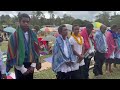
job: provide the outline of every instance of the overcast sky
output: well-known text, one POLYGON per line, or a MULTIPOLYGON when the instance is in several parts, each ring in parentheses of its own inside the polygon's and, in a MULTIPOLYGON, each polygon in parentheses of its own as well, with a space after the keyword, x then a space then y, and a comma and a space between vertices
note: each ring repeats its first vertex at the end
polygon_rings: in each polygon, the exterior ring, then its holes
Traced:
MULTIPOLYGON (((88 20, 92 21, 95 20, 95 16, 100 13, 102 12, 100 11, 54 11, 55 17, 60 16, 61 17, 65 14, 70 15, 75 18, 83 19, 84 20, 88 20)), ((33 14, 32 13, 32 11, 0 11, 0 15, 4 15, 2 14, 6 15, 9 14, 12 18, 13 16, 18 14, 18 12, 30 14, 29 15, 33 14)), ((49 18, 50 17, 47 11, 43 11, 43 13, 44 13, 46 18, 49 18)), ((120 13, 120 11, 117 11, 117 13, 120 13)), ((113 14, 113 11, 110 12, 112 12, 111 15, 113 14)))

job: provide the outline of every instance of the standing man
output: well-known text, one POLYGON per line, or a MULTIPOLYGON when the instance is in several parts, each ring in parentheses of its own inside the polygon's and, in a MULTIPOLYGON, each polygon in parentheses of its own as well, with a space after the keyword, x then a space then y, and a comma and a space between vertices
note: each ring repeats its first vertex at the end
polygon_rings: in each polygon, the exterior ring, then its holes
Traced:
POLYGON ((73 50, 73 52, 76 56, 78 60, 77 64, 76 62, 74 66, 74 67, 78 67, 78 69, 80 70, 79 77, 80 75, 80 79, 84 79, 84 66, 85 64, 83 54, 84 56, 84 51, 83 46, 84 42, 83 38, 80 34, 79 32, 80 28, 79 25, 73 25, 72 30, 72 34, 69 40, 72 46, 73 50))
POLYGON ((106 32, 107 28, 105 25, 101 25, 100 30, 97 31, 95 35, 96 49, 96 51, 94 59, 95 63, 94 67, 93 72, 95 75, 96 76, 103 75, 102 68, 103 64, 105 60, 105 53, 107 52, 107 48, 108 48, 105 35, 105 30, 106 32))
POLYGON ((15 71, 16 79, 33 79, 33 75, 35 67, 38 71, 41 67, 41 63, 39 61, 39 49, 37 37, 35 33, 29 28, 30 18, 27 14, 21 14, 19 17, 19 25, 20 25, 17 29, 14 34, 12 34, 8 42, 8 46, 7 59, 6 66, 6 70, 8 73, 10 69, 14 66, 15 66, 15 71))
POLYGON ((93 34, 92 36, 93 25, 92 24, 88 24, 87 23, 86 28, 84 28, 81 32, 81 36, 83 37, 84 41, 84 46, 85 52, 84 50, 85 56, 84 54, 85 59, 84 57, 85 65, 85 78, 88 79, 89 79, 89 68, 91 59, 94 55, 95 50, 94 47, 95 44, 94 43, 93 34))
POLYGON ((79 65, 75 67, 74 66, 76 65, 77 59, 75 55, 74 56, 73 51, 71 45, 67 36, 68 35, 68 31, 66 26, 65 25, 61 25, 58 29, 58 31, 60 35, 58 36, 54 45, 53 51, 52 66, 53 71, 57 74, 57 76, 56 74, 57 79, 79 79, 80 74, 79 71, 79 65))

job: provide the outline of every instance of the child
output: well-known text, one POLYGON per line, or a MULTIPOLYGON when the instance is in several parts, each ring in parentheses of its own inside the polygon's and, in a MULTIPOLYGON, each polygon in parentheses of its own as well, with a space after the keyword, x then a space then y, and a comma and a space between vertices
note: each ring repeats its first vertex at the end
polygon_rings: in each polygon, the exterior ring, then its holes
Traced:
MULTIPOLYGON (((6 68, 3 61, 2 60, 2 53, 0 48, 0 79, 6 79, 6 68)), ((0 44, 2 41, 3 40, 0 40, 0 44)))

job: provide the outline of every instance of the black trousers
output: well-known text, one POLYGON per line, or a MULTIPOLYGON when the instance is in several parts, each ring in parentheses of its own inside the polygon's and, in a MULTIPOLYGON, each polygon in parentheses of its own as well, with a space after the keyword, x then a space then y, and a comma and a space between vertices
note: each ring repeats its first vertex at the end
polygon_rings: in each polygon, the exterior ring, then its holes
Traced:
POLYGON ((95 75, 95 76, 99 75, 103 75, 102 68, 103 65, 105 60, 105 53, 101 53, 97 51, 95 54, 95 55, 94 59, 95 63, 94 67, 93 72, 95 75))
POLYGON ((80 79, 85 79, 85 65, 79 67, 80 75, 80 79))
POLYGON ((2 75, 0 70, 0 79, 2 79, 2 75))
MULTIPOLYGON (((22 71, 20 71, 15 68, 15 73, 16 79, 33 79, 33 73, 31 73, 27 75, 24 75, 20 72, 22 71)), ((28 68, 32 66, 29 66, 32 64, 28 62, 25 62, 24 65, 24 67, 28 69, 28 68)))
POLYGON ((57 72, 56 78, 59 79, 80 79, 80 71, 78 70, 74 70, 76 71, 66 72, 68 73, 61 72, 57 72))
POLYGON ((84 75, 85 79, 89 79, 89 69, 91 58, 87 58, 89 57, 85 58, 84 59, 85 64, 85 68, 84 75))

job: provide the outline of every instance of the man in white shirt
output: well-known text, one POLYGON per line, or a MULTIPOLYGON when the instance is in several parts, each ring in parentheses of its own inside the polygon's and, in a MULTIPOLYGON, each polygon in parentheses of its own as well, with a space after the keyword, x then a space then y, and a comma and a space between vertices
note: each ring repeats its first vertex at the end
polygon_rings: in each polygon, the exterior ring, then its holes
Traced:
POLYGON ((73 51, 70 43, 67 36, 68 32, 67 27, 65 25, 61 25, 58 29, 58 31, 60 35, 58 36, 54 45, 53 51, 52 66, 53 71, 57 74, 57 76, 56 74, 57 79, 80 79, 79 76, 79 65, 76 65, 77 61, 77 59, 75 55, 74 56, 73 51))
POLYGON ((84 57, 83 57, 83 53, 84 53, 83 44, 84 44, 84 41, 82 36, 79 36, 81 34, 79 32, 80 29, 79 29, 79 25, 73 25, 73 27, 72 27, 72 35, 69 40, 72 46, 74 54, 76 55, 77 59, 79 60, 73 66, 73 68, 76 68, 78 70, 79 69, 81 71, 79 72, 79 77, 80 77, 80 79, 84 79, 84 70, 83 70, 84 69, 84 65, 86 64, 84 63, 84 57), (81 44, 79 43, 81 39, 81 44), (76 37, 76 39, 74 37, 76 37), (78 39, 76 40, 76 39, 78 39), (79 40, 77 41, 77 40, 79 40))

